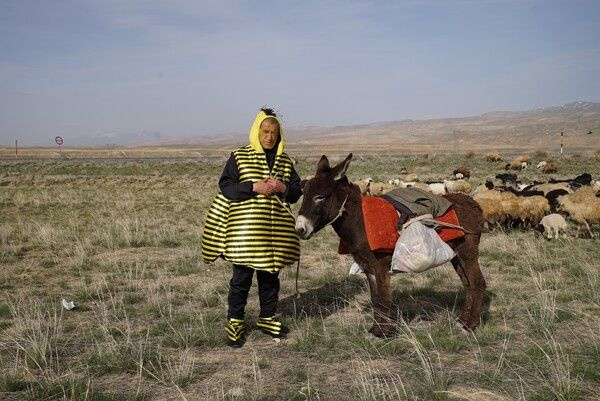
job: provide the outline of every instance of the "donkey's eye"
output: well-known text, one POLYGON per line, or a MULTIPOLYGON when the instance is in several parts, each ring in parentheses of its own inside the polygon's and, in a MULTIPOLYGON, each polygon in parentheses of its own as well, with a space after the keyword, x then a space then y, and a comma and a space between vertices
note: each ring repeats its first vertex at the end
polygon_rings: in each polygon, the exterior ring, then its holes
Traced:
POLYGON ((313 198, 315 202, 316 203, 320 203, 324 201, 327 197, 326 195, 317 195, 313 198))

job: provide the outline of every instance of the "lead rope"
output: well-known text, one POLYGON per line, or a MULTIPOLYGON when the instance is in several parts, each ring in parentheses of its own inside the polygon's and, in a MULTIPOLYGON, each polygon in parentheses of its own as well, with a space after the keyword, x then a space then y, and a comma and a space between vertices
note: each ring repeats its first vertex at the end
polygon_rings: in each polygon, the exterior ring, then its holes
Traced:
MULTIPOLYGON (((298 282, 299 278, 300 262, 300 256, 297 263, 296 271, 295 284, 295 298, 298 299, 300 298, 299 290, 299 286, 298 282)), ((276 194, 275 198, 283 208, 292 218, 295 222, 295 217, 291 209, 286 206, 276 194)), ((276 179, 278 174, 278 172, 275 176, 276 179)))
MULTIPOLYGON (((298 283, 300 266, 300 256, 297 263, 296 271, 295 286, 295 298, 298 299, 300 298, 298 283)), ((294 220, 295 222, 295 217, 292 211, 281 201, 277 195, 275 195, 275 198, 288 214, 292 215, 291 216, 294 220)))
MULTIPOLYGON (((300 260, 300 256, 297 263, 295 283, 295 298, 298 299, 300 298, 298 280, 299 280, 300 260)), ((345 205, 348 198, 348 194, 342 204, 335 218, 328 223, 324 227, 332 224, 340 217, 341 217, 345 210, 345 205)), ((275 195, 275 198, 288 214, 295 220, 295 217, 293 213, 290 208, 286 207, 284 203, 281 201, 277 195, 275 195)))

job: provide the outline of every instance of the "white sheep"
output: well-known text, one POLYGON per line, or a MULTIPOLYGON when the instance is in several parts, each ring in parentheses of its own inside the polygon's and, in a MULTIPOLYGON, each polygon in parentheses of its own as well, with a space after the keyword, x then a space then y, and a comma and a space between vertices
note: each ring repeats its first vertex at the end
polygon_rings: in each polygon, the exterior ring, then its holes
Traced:
POLYGON ((566 239, 567 235, 566 234, 567 224, 565 219, 562 215, 555 213, 544 216, 539 223, 540 228, 538 228, 538 231, 543 232, 547 235, 548 239, 552 239, 553 233, 555 239, 558 239, 561 231, 566 239))
POLYGON ((430 191, 431 192, 435 195, 443 195, 447 193, 446 189, 446 185, 443 183, 432 183, 428 184, 430 191))
POLYGON ((453 181, 445 180, 443 183, 445 187, 446 192, 449 193, 461 193, 468 194, 471 190, 471 186, 468 181, 462 180, 457 180, 453 181))
POLYGON ((540 161, 536 166, 537 169, 541 169, 548 164, 547 163, 546 161, 540 161))

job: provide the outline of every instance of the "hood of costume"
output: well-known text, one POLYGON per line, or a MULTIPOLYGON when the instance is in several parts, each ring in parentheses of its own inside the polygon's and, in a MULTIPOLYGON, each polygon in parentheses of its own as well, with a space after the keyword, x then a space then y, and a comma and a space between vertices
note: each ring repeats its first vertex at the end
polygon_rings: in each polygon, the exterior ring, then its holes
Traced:
POLYGON ((260 143, 259 134, 260 126, 265 119, 271 118, 277 120, 279 127, 279 137, 277 147, 277 155, 283 154, 285 146, 284 133, 283 125, 279 118, 275 116, 267 115, 262 109, 257 115, 251 127, 249 134, 249 143, 253 150, 258 153, 265 153, 265 151, 260 143))
MULTIPOLYGON (((300 251, 299 240, 295 230, 295 219, 286 209, 290 208, 283 196, 275 195, 268 196, 258 195, 244 201, 231 201, 219 192, 215 197, 207 215, 202 240, 202 253, 204 262, 209 263, 220 257, 235 264, 245 265, 255 269, 275 272, 299 259, 300 251)), ((260 181, 272 176, 288 184, 293 170, 293 164, 290 158, 284 151, 285 143, 282 123, 278 118, 259 111, 250 129, 249 144, 233 151, 239 175, 239 182, 249 181, 254 182, 260 181), (276 156, 271 168, 267 161, 267 153, 260 143, 259 130, 261 123, 268 118, 275 118, 279 124, 279 138, 276 144, 276 156)))

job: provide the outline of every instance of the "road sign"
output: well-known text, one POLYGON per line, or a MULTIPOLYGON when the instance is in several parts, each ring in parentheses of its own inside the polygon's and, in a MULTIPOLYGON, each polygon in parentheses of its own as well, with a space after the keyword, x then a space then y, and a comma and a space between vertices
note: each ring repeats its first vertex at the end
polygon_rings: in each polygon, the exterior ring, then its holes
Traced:
POLYGON ((56 136, 55 139, 55 141, 59 146, 63 144, 63 138, 60 136, 56 136))

